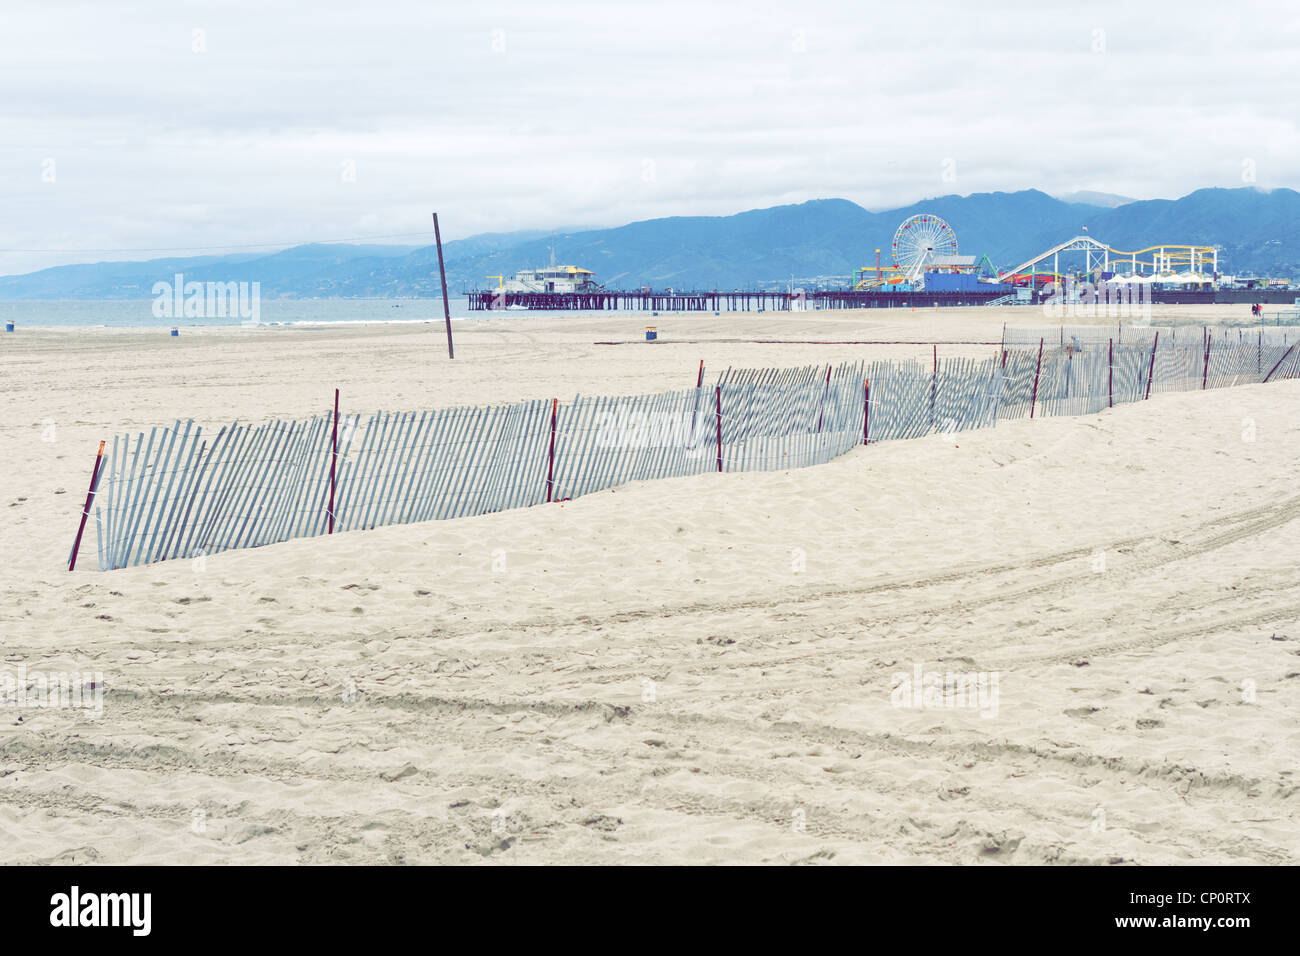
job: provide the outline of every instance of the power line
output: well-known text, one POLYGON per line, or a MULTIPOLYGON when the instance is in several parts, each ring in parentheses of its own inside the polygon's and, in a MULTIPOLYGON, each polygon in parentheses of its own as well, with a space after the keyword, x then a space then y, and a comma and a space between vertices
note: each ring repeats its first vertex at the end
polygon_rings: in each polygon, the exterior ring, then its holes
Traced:
POLYGON ((186 252, 220 250, 264 248, 286 248, 307 244, 325 244, 349 242, 365 242, 381 239, 428 237, 426 232, 395 234, 328 239, 241 244, 184 247, 92 248, 35 249, 29 248, 0 248, 0 253, 28 253, 41 254, 88 253, 146 252, 186 252))

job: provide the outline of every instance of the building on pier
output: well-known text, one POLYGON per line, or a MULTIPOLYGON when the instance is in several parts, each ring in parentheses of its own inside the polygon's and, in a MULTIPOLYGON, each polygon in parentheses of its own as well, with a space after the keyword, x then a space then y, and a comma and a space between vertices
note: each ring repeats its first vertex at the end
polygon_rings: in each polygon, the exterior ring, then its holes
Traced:
POLYGON ((518 271, 512 279, 504 279, 500 290, 509 293, 584 293, 598 291, 601 287, 595 280, 595 272, 572 265, 550 265, 545 267, 518 271))

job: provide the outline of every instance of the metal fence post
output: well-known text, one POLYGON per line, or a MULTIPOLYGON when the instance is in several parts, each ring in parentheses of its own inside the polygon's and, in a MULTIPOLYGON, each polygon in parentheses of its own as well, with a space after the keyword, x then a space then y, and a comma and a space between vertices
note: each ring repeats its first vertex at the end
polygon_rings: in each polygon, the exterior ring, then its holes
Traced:
POLYGON ((336 480, 338 449, 339 389, 335 388, 332 443, 332 453, 330 475, 330 490, 328 520, 328 533, 332 534, 334 529, 336 480))
POLYGON ((930 397, 930 425, 933 429, 935 417, 935 408, 937 385, 937 344, 932 346, 933 352, 932 379, 930 397))
POLYGON ((1113 409, 1113 348, 1114 340, 1109 338, 1108 343, 1108 407, 1113 409))
POLYGON ((550 427, 550 441, 548 463, 546 502, 550 503, 553 499, 554 475, 554 462, 558 408, 558 399, 553 399, 550 427))
POLYGON ((1159 334, 1157 331, 1154 336, 1151 356, 1149 372, 1144 399, 1145 400, 1149 399, 1154 373, 1154 366, 1159 334))
POLYGON ((1295 348, 1297 343, 1293 343, 1287 350, 1279 360, 1278 362, 1265 377, 1263 380, 1266 384, 1295 348))
POLYGON ((828 395, 832 368, 830 364, 828 364, 822 400, 819 408, 819 412, 817 428, 817 433, 821 434, 824 412, 824 408, 827 395, 828 395))
POLYGON ((1033 419, 1034 415, 1037 394, 1041 367, 1041 361, 1044 343, 1044 339, 1040 337, 1040 344, 1037 361, 1032 395, 1031 396, 1031 405, 1030 418, 1033 419))
POLYGON ((863 445, 869 444, 869 425, 870 403, 869 378, 864 379, 864 418, 863 445))
POLYGON ((715 390, 716 412, 715 411, 716 423, 717 453, 717 470, 720 474, 723 470, 722 420, 721 401, 721 386, 716 386, 715 390))
POLYGON ((101 440, 93 469, 88 492, 80 519, 79 526, 69 558, 69 571, 74 571, 77 555, 82 538, 87 518, 96 490, 99 478, 105 441, 101 440))

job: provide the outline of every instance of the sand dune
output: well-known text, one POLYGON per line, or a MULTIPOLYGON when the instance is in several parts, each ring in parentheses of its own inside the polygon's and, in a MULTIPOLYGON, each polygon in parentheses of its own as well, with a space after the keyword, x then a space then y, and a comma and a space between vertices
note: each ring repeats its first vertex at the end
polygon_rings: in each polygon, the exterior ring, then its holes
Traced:
MULTIPOLYGON (((1007 422, 992 430, 870 446, 824 466, 786 473, 702 476, 615 489, 562 505, 317 539, 109 573, 63 570, 98 439, 188 415, 207 423, 319 413, 339 386, 351 410, 652 390, 694 383, 696 365, 782 365, 929 354, 929 346, 748 345, 754 337, 981 341, 1007 321, 1043 322, 1037 310, 970 310, 918 316, 658 317, 666 345, 594 346, 595 340, 633 339, 647 318, 464 322, 452 365, 433 327, 194 330, 171 342, 160 332, 28 330, 2 342, 6 484, 1 526, 4 671, 102 673, 103 714, 84 709, 0 708, 0 813, 6 862, 193 863, 553 863, 1297 863, 1300 835, 1294 755, 1300 748, 1300 581, 1296 557, 1300 381, 1167 396, 1089 417, 1007 422), (900 683, 921 672, 984 676, 980 706, 900 706, 900 683)), ((1208 322, 1227 313, 1181 309, 1173 318, 1208 322)), ((943 354, 987 354, 972 344, 943 354)))

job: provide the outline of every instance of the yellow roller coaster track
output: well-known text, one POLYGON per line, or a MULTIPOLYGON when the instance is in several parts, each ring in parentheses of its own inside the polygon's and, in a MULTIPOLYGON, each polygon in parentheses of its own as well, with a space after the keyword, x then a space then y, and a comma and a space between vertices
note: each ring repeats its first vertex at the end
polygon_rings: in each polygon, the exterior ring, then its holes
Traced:
POLYGON ((1176 266, 1181 266, 1199 275, 1198 270, 1210 265, 1212 271, 1217 271, 1217 250, 1215 246, 1183 244, 1157 244, 1138 250, 1128 251, 1115 249, 1089 236, 1076 236, 1028 260, 1012 269, 1000 272, 1001 278, 1039 271, 1037 265, 1050 259, 1054 263, 1051 271, 1059 273, 1059 257, 1061 253, 1082 252, 1086 255, 1087 272, 1098 266, 1112 270, 1115 265, 1127 262, 1135 272, 1138 266, 1149 267, 1151 273, 1165 275, 1174 272, 1176 266), (1138 259, 1149 254, 1154 254, 1148 259, 1138 259))
POLYGON ((1166 272, 1171 265, 1183 265, 1204 264, 1215 259, 1215 248, 1211 246, 1183 245, 1173 245, 1153 246, 1134 251, 1124 251, 1106 247, 1112 257, 1156 269, 1159 264, 1155 256, 1149 259, 1137 258, 1148 253, 1162 253, 1166 272))

